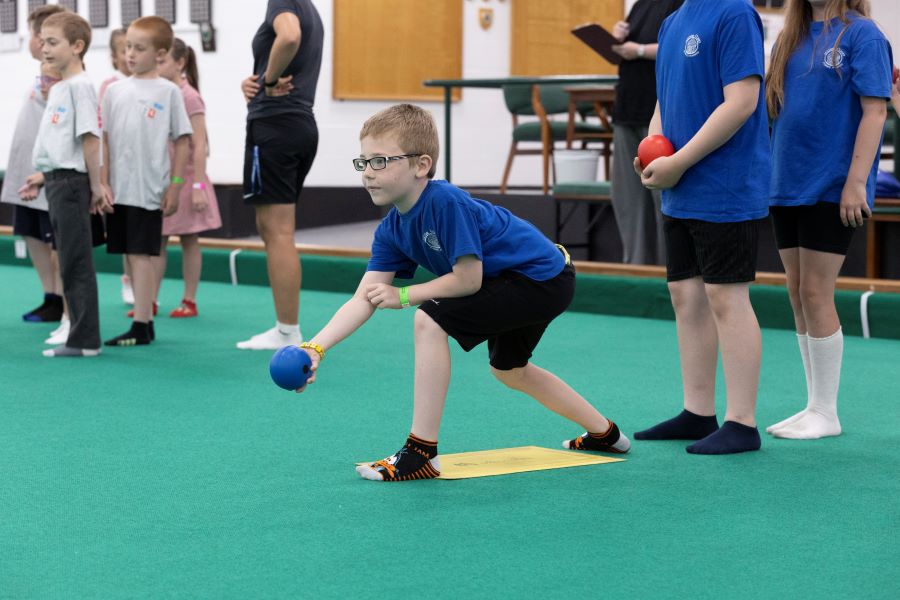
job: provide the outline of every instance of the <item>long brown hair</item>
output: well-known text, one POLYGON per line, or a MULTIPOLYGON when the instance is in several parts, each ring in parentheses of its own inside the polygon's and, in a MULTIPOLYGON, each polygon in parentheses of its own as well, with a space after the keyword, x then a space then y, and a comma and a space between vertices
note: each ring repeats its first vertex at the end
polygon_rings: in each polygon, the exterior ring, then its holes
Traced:
MULTIPOLYGON (((809 0, 788 0, 784 26, 775 43, 768 72, 765 79, 767 108, 770 117, 776 117, 784 103, 784 77, 788 61, 802 40, 809 34, 813 11, 809 0)), ((833 48, 836 52, 839 45, 851 22, 847 14, 852 11, 863 17, 868 18, 870 14, 869 0, 827 0, 824 11, 825 33, 829 29, 831 20, 839 18, 843 24, 843 29, 836 40, 833 48)))
POLYGON ((199 91, 199 76, 196 57, 194 50, 182 40, 176 37, 173 42, 171 51, 172 57, 175 61, 185 60, 184 74, 189 84, 195 89, 199 91))

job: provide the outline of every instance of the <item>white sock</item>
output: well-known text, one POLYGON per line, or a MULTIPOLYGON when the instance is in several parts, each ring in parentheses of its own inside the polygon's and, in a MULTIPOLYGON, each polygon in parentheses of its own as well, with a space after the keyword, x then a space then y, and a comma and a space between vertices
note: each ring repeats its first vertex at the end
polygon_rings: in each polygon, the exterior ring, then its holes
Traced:
POLYGON ((836 409, 843 350, 843 330, 839 328, 834 334, 824 338, 808 338, 810 364, 812 371, 812 384, 813 394, 811 402, 804 414, 796 421, 773 431, 774 436, 795 439, 814 439, 841 434, 841 428, 836 409))
POLYGON ((809 350, 809 338, 807 334, 801 334, 797 333, 797 339, 802 361, 807 387, 807 404, 805 409, 785 419, 766 428, 766 433, 772 433, 774 430, 779 429, 798 420, 807 413, 812 404, 813 392, 813 378, 809 350))
POLYGON ((295 334, 302 337, 300 330, 299 324, 286 324, 276 321, 276 327, 280 334, 288 336, 295 334))

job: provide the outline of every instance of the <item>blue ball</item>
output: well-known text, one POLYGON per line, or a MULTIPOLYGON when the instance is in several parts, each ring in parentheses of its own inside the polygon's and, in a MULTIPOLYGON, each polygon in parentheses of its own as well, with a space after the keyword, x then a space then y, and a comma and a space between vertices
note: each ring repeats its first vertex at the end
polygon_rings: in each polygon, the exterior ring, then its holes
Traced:
POLYGON ((311 360, 307 352, 297 346, 291 345, 277 350, 270 361, 269 372, 272 379, 279 387, 288 390, 296 390, 306 385, 307 380, 311 373, 311 360))

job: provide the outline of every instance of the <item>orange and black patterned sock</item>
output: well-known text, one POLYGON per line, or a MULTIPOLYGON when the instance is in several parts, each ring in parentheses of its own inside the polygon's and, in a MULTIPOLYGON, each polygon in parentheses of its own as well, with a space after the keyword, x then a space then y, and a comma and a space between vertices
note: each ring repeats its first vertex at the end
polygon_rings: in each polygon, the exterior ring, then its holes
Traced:
POLYGON ((630 448, 630 442, 626 436, 620 432, 615 423, 609 420, 610 426, 606 432, 600 433, 596 433, 586 432, 581 436, 572 440, 564 441, 563 446, 568 449, 612 453, 626 453, 630 448))
POLYGON ((405 481, 423 479, 433 479, 440 475, 438 459, 437 441, 429 441, 410 434, 405 444, 398 452, 391 456, 371 464, 357 467, 357 472, 363 477, 367 479, 389 481, 405 481))

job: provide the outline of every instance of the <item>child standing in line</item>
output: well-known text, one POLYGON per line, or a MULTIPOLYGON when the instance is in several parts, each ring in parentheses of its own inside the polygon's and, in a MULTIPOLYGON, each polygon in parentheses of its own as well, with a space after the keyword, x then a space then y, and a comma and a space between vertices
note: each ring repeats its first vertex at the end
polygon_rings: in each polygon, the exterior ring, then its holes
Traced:
POLYGON ((128 331, 105 342, 109 346, 149 345, 155 337, 151 309, 157 281, 151 258, 160 254, 163 212, 168 215, 176 212, 188 153, 191 129, 180 90, 169 81, 159 77, 158 64, 170 50, 174 36, 170 24, 160 17, 148 16, 136 20, 129 26, 126 36, 127 65, 133 76, 108 86, 102 106, 104 141, 104 184, 111 186, 115 207, 107 219, 108 238, 107 249, 109 253, 126 255, 132 270, 132 282, 135 296, 134 319, 128 331), (168 143, 170 139, 175 141, 174 160, 169 160, 168 143))
MULTIPOLYGON (((53 249, 53 237, 45 192, 43 188, 43 174, 33 172, 32 152, 45 107, 50 86, 59 80, 59 73, 42 64, 41 75, 36 78, 19 113, 16 123, 0 197, 0 201, 14 205, 13 233, 24 238, 28 252, 40 280, 44 295, 43 303, 22 315, 24 322, 44 323, 61 321, 60 327, 65 326, 67 335, 68 319, 64 317, 62 290, 58 269, 58 264, 53 249)), ((66 9, 58 5, 46 5, 37 8, 28 16, 30 34, 29 49, 32 59, 42 61, 40 30, 45 19, 66 9)))
POLYGON ((768 185, 770 169, 768 126, 762 83, 764 75, 763 28, 758 12, 745 0, 686 0, 680 9, 667 18, 660 31, 656 70, 658 102, 648 133, 666 135, 678 150, 674 155, 657 159, 643 170, 637 157, 633 162, 647 188, 663 190, 662 207, 667 254, 667 279, 675 313, 682 373, 684 410, 672 419, 635 434, 636 440, 699 440, 685 448, 691 454, 726 454, 757 450, 761 447, 755 417, 761 353, 761 332, 749 298, 749 284, 755 277, 759 225, 768 213, 768 185), (715 404, 715 381, 719 349, 721 353, 726 382, 727 405, 723 427, 718 427, 715 404))
POLYGON ((766 97, 772 124, 773 177, 771 184, 771 211, 777 246, 786 272, 788 288, 807 385, 807 408, 765 430, 779 438, 810 439, 839 435, 842 431, 836 410, 843 350, 843 336, 834 300, 836 280, 856 227, 860 227, 873 208, 879 152, 891 89, 892 56, 889 43, 868 14, 868 2, 861 0, 791 0, 787 9, 785 26, 778 38, 767 77, 766 97))
MULTIPOLYGON (((182 188, 177 210, 174 214, 163 219, 163 236, 160 255, 156 261, 157 271, 157 295, 166 269, 168 235, 178 235, 182 246, 182 267, 184 283, 183 301, 168 316, 175 318, 197 317, 196 295, 202 268, 202 255, 199 243, 199 232, 221 228, 221 220, 214 189, 205 171, 208 153, 208 139, 205 118, 205 105, 199 93, 199 77, 194 50, 176 37, 171 50, 159 65, 160 75, 172 82, 180 88, 193 132, 189 156, 184 175, 185 182, 182 188)), ((170 143, 170 154, 174 155, 174 149, 170 143)))
MULTIPOLYGON (((130 76, 131 72, 128 68, 125 53, 125 41, 126 31, 123 27, 111 31, 109 42, 111 64, 115 72, 112 76, 102 82, 99 90, 98 97, 101 108, 106 90, 111 84, 130 76)), ((123 255, 123 274, 121 278, 121 293, 123 302, 130 305, 134 305, 134 296, 131 281, 131 273, 127 258, 123 255)), ((100 115, 100 123, 102 129, 102 115, 100 115)))
POLYGON ((45 351, 44 355, 50 357, 97 356, 100 351, 99 315, 96 278, 92 258, 92 242, 91 213, 109 208, 111 202, 101 184, 100 167, 99 127, 97 120, 97 101, 94 88, 83 69, 83 58, 90 44, 91 30, 87 22, 76 14, 66 11, 47 17, 41 29, 43 59, 45 63, 58 70, 63 79, 51 89, 33 153, 34 165, 44 176, 49 212, 59 256, 60 269, 72 326, 65 344, 45 351))
POLYGON ((584 398, 555 375, 529 362, 533 352, 549 323, 568 307, 574 294, 575 271, 564 249, 556 246, 531 225, 504 209, 474 198, 446 181, 432 181, 438 152, 438 131, 431 115, 419 107, 406 104, 390 107, 369 118, 360 132, 361 154, 352 161, 375 205, 393 207, 375 232, 371 260, 354 296, 339 309, 325 327, 309 341, 301 344, 312 360, 312 383, 325 352, 367 322, 376 309, 401 309, 419 305, 415 315, 415 372, 413 421, 409 437, 399 451, 385 459, 357 467, 358 474, 365 479, 388 482, 436 478, 440 472, 437 439, 450 376, 449 336, 454 338, 466 352, 487 340, 492 374, 508 387, 524 392, 553 411, 587 429, 583 435, 562 444, 569 449, 625 454, 631 445, 627 437, 584 398), (397 288, 392 285, 394 278, 411 278, 419 265, 438 276, 430 282, 397 288))

